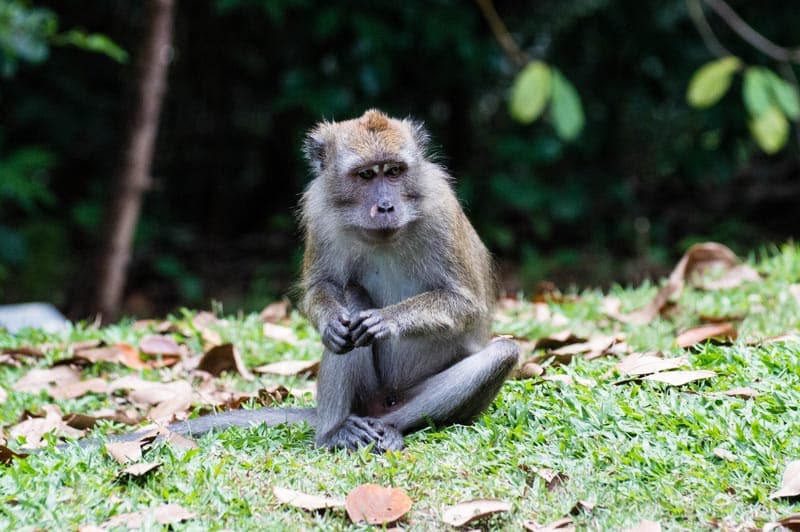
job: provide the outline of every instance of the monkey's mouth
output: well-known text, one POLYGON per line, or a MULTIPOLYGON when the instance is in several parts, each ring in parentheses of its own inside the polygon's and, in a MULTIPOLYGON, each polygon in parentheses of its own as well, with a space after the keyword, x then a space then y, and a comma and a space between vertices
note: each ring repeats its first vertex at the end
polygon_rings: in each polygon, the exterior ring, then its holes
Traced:
POLYGON ((400 233, 401 226, 392 226, 388 227, 378 227, 362 228, 361 232, 365 239, 371 242, 384 243, 392 241, 400 233))

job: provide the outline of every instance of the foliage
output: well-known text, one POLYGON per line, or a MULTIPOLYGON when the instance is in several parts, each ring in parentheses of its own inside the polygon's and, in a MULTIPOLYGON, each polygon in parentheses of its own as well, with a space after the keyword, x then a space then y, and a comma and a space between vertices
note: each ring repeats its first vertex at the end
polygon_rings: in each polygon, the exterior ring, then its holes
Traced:
MULTIPOLYGON (((412 115, 425 121, 438 147, 439 160, 455 174, 457 190, 480 234, 497 257, 512 291, 550 277, 560 284, 639 280, 657 270, 689 240, 720 239, 741 249, 763 241, 786 240, 800 224, 792 198, 796 190, 797 144, 791 140, 794 93, 761 69, 774 69, 715 19, 710 22, 740 63, 716 103, 698 111, 685 101, 693 73, 712 57, 687 15, 685 1, 572 0, 530 3, 497 0, 496 9, 528 57, 537 59, 548 80, 519 89, 526 71, 509 62, 475 5, 451 0, 356 2, 345 6, 309 0, 221 0, 178 3, 176 41, 155 161, 153 190, 146 196, 131 269, 128 312, 163 311, 216 298, 237 305, 283 294, 296 277, 300 245, 292 210, 309 177, 299 149, 303 133, 318 120, 349 118, 374 105, 398 116, 412 115), (770 78, 768 112, 743 117, 739 88, 750 69, 770 78), (532 123, 520 124, 512 115, 516 99, 533 108, 532 123), (780 150, 769 157, 758 147, 768 142, 780 150)), ((55 245, 42 247, 67 251, 46 261, 65 273, 27 282, 39 272, 30 254, 15 264, 0 259, 7 276, 0 289, 7 300, 29 299, 34 289, 66 304, 86 291, 85 261, 96 242, 109 178, 115 170, 127 123, 126 92, 134 74, 132 66, 77 53, 71 46, 53 46, 48 64, 34 66, 23 61, 1 89, 2 159, 33 146, 51 154, 36 178, 47 184, 55 203, 37 202, 37 214, 24 214, 6 199, 0 209, 0 224, 21 236, 27 224, 48 223, 62 232, 55 245)), ((123 49, 135 49, 143 32, 144 2, 43 0, 34 7, 16 1, 8 5, 58 13, 59 25, 105 34, 123 49)), ((744 19, 780 43, 800 43, 792 5, 743 3, 734 6, 744 19)), ((4 247, 15 245, 0 234, 4 247)))

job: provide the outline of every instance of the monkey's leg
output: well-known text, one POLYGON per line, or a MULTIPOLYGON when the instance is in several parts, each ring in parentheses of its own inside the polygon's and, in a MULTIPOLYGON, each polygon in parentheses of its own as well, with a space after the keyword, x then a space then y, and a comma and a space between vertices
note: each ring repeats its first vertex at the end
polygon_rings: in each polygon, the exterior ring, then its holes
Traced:
POLYGON ((395 426, 404 434, 426 425, 429 420, 441 425, 469 421, 488 406, 497 394, 508 374, 516 365, 519 354, 519 346, 509 339, 499 339, 489 343, 484 349, 458 362, 437 374, 401 393, 400 402, 396 408, 380 417, 385 423, 395 426))

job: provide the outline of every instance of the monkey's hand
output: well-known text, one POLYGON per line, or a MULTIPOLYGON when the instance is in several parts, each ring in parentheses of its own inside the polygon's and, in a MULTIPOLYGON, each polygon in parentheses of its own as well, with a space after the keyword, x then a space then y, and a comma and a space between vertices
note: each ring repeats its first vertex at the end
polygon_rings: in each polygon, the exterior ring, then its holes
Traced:
POLYGON ((351 323, 350 314, 346 311, 341 311, 338 316, 334 316, 326 325, 322 334, 322 340, 323 344, 327 349, 336 354, 343 354, 352 350, 354 346, 351 337, 350 329, 351 323))
POLYGON ((354 319, 350 321, 350 333, 354 347, 362 347, 372 344, 375 340, 379 340, 387 338, 391 336, 396 336, 398 332, 398 326, 392 319, 384 315, 381 309, 369 309, 358 313, 354 319))

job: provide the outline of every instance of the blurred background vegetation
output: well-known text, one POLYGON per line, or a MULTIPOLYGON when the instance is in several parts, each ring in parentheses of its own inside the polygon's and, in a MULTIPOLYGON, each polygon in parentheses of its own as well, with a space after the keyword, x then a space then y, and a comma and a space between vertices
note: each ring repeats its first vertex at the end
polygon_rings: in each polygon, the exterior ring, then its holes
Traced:
MULTIPOLYGON (((663 271, 689 243, 712 238, 740 251, 793 237, 800 226, 797 124, 768 126, 786 138, 768 156, 754 139, 752 106, 742 100, 742 76, 735 76, 718 101, 687 103, 687 86, 700 67, 728 52, 740 58, 735 67, 764 65, 792 84, 797 60, 777 61, 747 43, 705 5, 708 28, 726 49, 721 52, 701 36, 689 13, 700 3, 681 0, 544 0, 536 2, 496 1, 494 6, 526 60, 540 60, 577 92, 583 120, 566 133, 553 106, 531 123, 520 123, 508 100, 525 67, 499 44, 477 2, 442 0, 324 2, 308 0, 184 0, 177 5, 173 51, 152 172, 154 184, 145 196, 125 292, 125 312, 146 315, 222 300, 227 309, 255 309, 286 292, 296 276, 302 246, 293 208, 309 177, 298 147, 305 131, 321 118, 345 120, 375 106, 397 116, 412 115, 427 122, 441 160, 457 178, 457 191, 476 227, 497 258, 506 289, 531 291, 544 279, 560 286, 635 282, 663 271)), ((148 21, 143 2, 127 0, 0 1, 0 301, 48 300, 70 313, 84 313, 111 183, 121 159, 136 73, 129 55, 136 51, 148 21)), ((729 5, 760 34, 786 46, 800 45, 795 2, 737 0, 729 5)))

